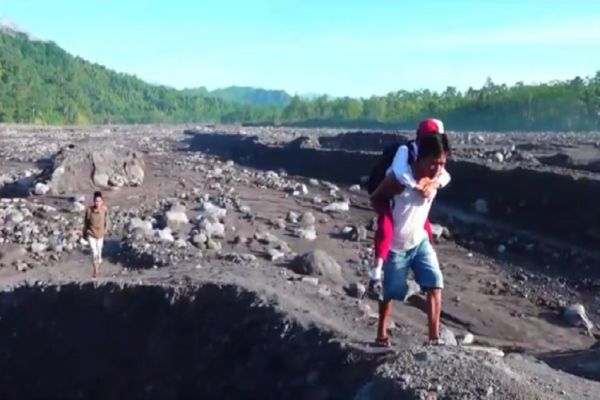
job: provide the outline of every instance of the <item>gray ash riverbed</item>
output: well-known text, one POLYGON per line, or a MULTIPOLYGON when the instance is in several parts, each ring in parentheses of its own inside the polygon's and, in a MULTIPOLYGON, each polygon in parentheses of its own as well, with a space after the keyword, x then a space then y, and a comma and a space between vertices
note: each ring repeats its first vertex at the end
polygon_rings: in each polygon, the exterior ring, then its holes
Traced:
POLYGON ((3 398, 213 398, 384 399, 391 398, 598 399, 597 327, 599 321, 597 208, 591 203, 598 187, 592 152, 598 140, 596 135, 454 133, 455 157, 449 168, 454 181, 431 216, 446 227, 435 243, 446 278, 443 323, 460 341, 472 334, 473 344, 435 348, 425 345, 426 323, 421 294, 394 308, 391 351, 373 348, 377 304, 370 299, 353 297, 366 282, 366 269, 372 257, 372 212, 361 184, 381 146, 409 133, 349 133, 327 129, 155 126, 46 127, 2 125, 0 189, 0 358, 3 371, 0 388, 3 398), (100 279, 90 279, 89 249, 80 240, 82 210, 99 183, 103 188, 113 219, 100 279), (315 260, 301 275, 293 266, 297 257, 315 260), (581 303, 586 315, 566 318, 564 312, 581 303), (572 214, 571 221, 556 212, 572 214))

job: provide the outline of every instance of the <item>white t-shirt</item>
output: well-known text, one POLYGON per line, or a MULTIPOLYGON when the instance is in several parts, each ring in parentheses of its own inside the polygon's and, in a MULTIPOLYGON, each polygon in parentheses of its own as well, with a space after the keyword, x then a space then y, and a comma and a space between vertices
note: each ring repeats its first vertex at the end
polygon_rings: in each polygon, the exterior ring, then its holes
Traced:
POLYGON ((405 187, 401 194, 394 196, 393 201, 392 215, 393 221, 393 235, 390 249, 393 251, 403 251, 411 249, 418 245, 427 238, 427 234, 424 228, 424 225, 427 218, 436 194, 435 192, 430 198, 424 198, 423 195, 413 188, 405 187))
MULTIPOLYGON (((393 251, 405 251, 413 248, 418 245, 427 238, 427 234, 424 228, 424 225, 430 211, 434 199, 438 191, 434 191, 431 197, 426 200, 421 193, 414 189, 416 182, 412 173, 412 170, 408 164, 408 147, 402 146, 398 149, 391 167, 389 168, 388 173, 393 173, 399 181, 405 185, 405 188, 401 194, 394 196, 393 201, 392 215, 393 219, 393 236, 390 249, 393 251)), ((439 179, 442 188, 450 181, 450 174, 444 169, 439 179)))

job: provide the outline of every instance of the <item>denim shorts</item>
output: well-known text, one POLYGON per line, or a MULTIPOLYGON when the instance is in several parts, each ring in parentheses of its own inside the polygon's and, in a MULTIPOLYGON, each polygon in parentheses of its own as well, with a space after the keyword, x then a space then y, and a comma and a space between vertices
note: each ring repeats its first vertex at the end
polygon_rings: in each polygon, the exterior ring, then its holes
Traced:
POLYGON ((394 299, 404 301, 407 290, 407 280, 409 268, 413 270, 416 282, 424 289, 443 288, 443 277, 436 254, 428 239, 425 239, 417 246, 409 250, 397 252, 391 251, 384 264, 383 271, 383 294, 384 300, 394 299))

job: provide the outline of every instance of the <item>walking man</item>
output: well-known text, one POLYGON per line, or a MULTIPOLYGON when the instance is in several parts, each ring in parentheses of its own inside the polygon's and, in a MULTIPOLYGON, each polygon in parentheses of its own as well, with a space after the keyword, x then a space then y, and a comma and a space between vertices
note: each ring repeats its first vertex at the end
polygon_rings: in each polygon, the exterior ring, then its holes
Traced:
POLYGON ((387 333, 387 325, 391 315, 391 299, 403 301, 407 290, 407 278, 409 269, 413 270, 417 283, 427 292, 427 310, 430 342, 435 344, 440 343, 439 338, 441 307, 441 294, 443 287, 443 277, 436 254, 428 238, 424 225, 440 184, 438 180, 444 169, 450 148, 446 134, 433 134, 421 138, 419 142, 419 150, 416 160, 411 163, 410 170, 414 179, 422 189, 421 191, 400 184, 394 174, 389 174, 371 196, 372 202, 393 199, 392 217, 393 223, 393 231, 390 252, 383 266, 383 300, 380 304, 378 329, 376 343, 388 347, 390 343, 387 333))
POLYGON ((104 239, 109 227, 109 220, 107 208, 103 200, 102 193, 98 191, 94 193, 93 204, 86 209, 84 220, 84 225, 83 236, 88 242, 91 248, 93 269, 92 275, 93 279, 99 276, 100 265, 102 261, 102 252, 104 239))

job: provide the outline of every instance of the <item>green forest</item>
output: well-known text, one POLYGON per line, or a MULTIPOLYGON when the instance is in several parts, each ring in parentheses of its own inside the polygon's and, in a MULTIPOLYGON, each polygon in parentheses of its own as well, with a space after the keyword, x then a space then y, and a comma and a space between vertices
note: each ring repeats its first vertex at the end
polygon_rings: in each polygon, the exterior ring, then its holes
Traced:
POLYGON ((361 99, 320 97, 309 100, 280 91, 235 87, 210 91, 203 88, 179 90, 163 86, 151 85, 131 75, 119 73, 71 55, 52 42, 32 41, 25 34, 0 32, 0 122, 59 124, 179 122, 211 122, 261 124, 286 124, 310 126, 376 127, 411 128, 422 118, 433 116, 443 119, 450 130, 524 131, 528 130, 583 131, 600 130, 600 71, 588 77, 532 85, 521 83, 511 86, 496 84, 490 79, 481 87, 461 91, 449 86, 443 93, 428 90, 392 92, 386 95, 361 99))

